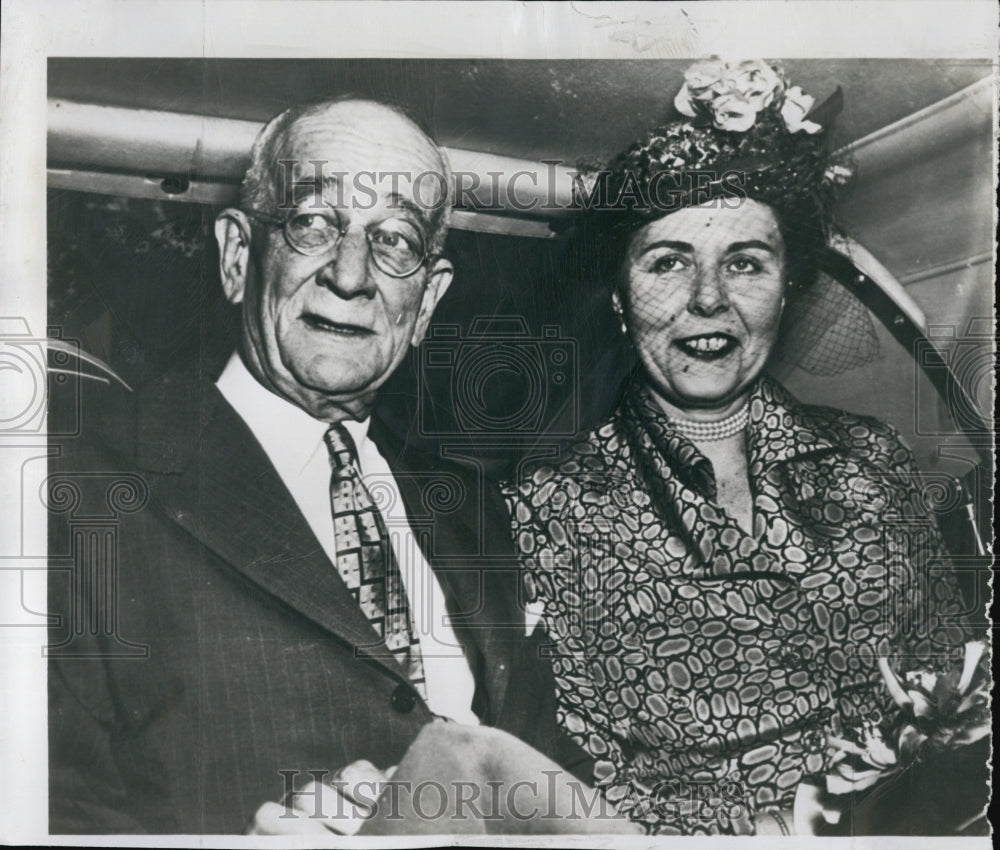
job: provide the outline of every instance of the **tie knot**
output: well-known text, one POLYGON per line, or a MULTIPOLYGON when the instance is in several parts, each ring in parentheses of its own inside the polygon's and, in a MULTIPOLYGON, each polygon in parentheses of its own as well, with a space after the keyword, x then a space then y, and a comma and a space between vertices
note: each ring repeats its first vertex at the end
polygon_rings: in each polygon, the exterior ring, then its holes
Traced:
POLYGON ((338 423, 330 426, 324 436, 334 469, 341 471, 356 466, 357 460, 357 452, 355 444, 351 436, 343 424, 338 423))

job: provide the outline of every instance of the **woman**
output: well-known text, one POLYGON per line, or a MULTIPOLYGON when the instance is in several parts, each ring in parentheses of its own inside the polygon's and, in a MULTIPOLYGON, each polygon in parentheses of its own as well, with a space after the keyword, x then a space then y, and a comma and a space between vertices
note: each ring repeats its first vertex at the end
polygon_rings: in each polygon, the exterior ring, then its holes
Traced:
POLYGON ((522 469, 512 496, 513 520, 531 599, 542 605, 554 652, 562 725, 596 759, 595 781, 621 809, 654 833, 788 832, 796 786, 825 769, 825 730, 855 728, 877 719, 893 705, 881 684, 876 657, 898 651, 941 663, 966 637, 955 622, 961 607, 951 578, 930 571, 943 551, 937 530, 922 503, 910 454, 892 427, 868 417, 798 403, 766 371, 787 301, 817 280, 816 258, 826 242, 833 189, 842 171, 829 168, 822 127, 806 118, 812 99, 787 85, 780 67, 752 61, 732 66, 710 61, 691 68, 675 105, 689 118, 660 127, 615 159, 596 179, 592 205, 577 228, 587 262, 603 268, 621 324, 636 350, 639 367, 612 416, 555 461, 522 469))

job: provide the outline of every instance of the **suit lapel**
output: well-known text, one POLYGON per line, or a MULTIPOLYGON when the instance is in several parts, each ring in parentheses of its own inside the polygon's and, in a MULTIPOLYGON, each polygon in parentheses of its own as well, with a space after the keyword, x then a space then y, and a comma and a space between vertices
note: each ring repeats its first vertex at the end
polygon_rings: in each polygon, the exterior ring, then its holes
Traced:
POLYGON ((494 723, 501 714, 514 662, 511 640, 523 637, 523 615, 515 604, 516 587, 511 584, 513 555, 507 552, 487 560, 481 554, 484 535, 483 523, 491 521, 483 508, 479 477, 461 470, 461 480, 470 504, 452 512, 435 515, 429 512, 425 496, 428 487, 445 476, 458 474, 454 463, 435 464, 432 456, 406 450, 388 431, 386 427, 373 418, 369 434, 393 470, 410 524, 428 561, 444 591, 456 634, 466 647, 472 647, 481 657, 483 674, 478 683, 485 687, 489 710, 489 720, 494 723), (418 529, 429 529, 431 540, 418 529))
POLYGON ((151 495, 171 518, 260 588, 344 640, 404 681, 405 677, 343 583, 276 471, 250 430, 212 384, 200 386, 201 403, 190 403, 199 393, 189 383, 178 388, 162 385, 140 398, 137 459, 142 467, 150 471, 151 495))

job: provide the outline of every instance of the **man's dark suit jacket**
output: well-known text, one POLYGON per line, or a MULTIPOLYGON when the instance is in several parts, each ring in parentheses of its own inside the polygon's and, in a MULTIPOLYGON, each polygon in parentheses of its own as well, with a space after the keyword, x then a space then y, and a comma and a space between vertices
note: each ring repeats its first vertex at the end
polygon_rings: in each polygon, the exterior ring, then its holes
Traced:
MULTIPOLYGON (((138 394, 109 392, 85 401, 77 412, 88 433, 74 438, 53 437, 49 479, 51 620, 49 660, 50 832, 241 833, 261 803, 281 798, 290 780, 298 787, 354 761, 366 758, 382 769, 398 762, 422 726, 434 718, 394 662, 373 657, 369 649, 377 639, 250 430, 210 382, 173 376, 138 394)), ((424 552, 444 587, 456 633, 466 647, 478 686, 473 706, 483 721, 512 733, 546 754, 559 759, 552 679, 537 638, 524 638, 524 616, 518 605, 516 562, 500 499, 469 470, 411 453, 372 424, 372 436, 393 469, 415 534, 428 533, 424 552)), ((57 389, 50 400, 50 423, 62 415, 57 389)))

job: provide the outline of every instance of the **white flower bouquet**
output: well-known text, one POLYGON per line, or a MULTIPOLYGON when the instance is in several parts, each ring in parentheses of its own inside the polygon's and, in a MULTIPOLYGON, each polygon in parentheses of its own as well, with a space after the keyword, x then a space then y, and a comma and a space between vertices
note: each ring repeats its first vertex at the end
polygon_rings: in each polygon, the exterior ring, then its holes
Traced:
POLYGON ((848 734, 837 728, 831 729, 826 740, 830 749, 829 769, 820 784, 804 783, 798 788, 794 814, 797 832, 857 834, 976 834, 984 830, 991 720, 989 691, 991 682, 985 641, 967 642, 962 669, 939 674, 920 669, 898 674, 884 657, 878 663, 886 686, 899 711, 882 723, 864 723, 848 734))

